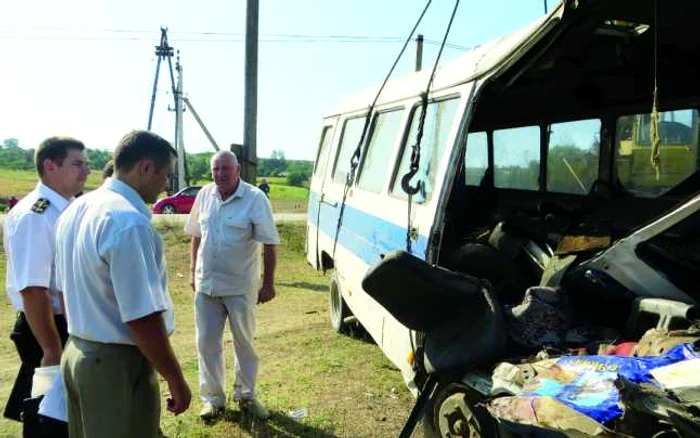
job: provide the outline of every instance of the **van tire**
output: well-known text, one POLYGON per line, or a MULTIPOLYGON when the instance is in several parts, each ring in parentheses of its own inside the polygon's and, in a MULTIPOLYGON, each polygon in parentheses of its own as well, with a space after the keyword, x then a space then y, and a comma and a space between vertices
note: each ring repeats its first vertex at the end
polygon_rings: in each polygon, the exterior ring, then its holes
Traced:
POLYGON ((487 438, 498 437, 497 427, 485 407, 479 405, 482 399, 479 394, 464 384, 447 379, 439 384, 426 406, 423 419, 423 434, 425 438, 440 438, 452 436, 462 436, 472 438, 487 438))
POLYGON ((344 320, 348 317, 352 315, 344 300, 342 294, 335 270, 330 276, 329 293, 329 312, 331 325, 334 330, 339 333, 345 334, 349 334, 349 324, 344 320))

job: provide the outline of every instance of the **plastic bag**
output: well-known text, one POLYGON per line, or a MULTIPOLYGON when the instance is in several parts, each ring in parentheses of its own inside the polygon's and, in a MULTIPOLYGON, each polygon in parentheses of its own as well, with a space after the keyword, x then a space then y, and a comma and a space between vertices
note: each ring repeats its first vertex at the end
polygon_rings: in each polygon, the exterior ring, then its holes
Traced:
POLYGON ((665 356, 645 357, 594 356, 568 356, 559 358, 553 365, 540 373, 537 378, 525 387, 524 396, 549 396, 602 423, 610 421, 620 416, 623 412, 618 391, 614 384, 618 375, 636 383, 656 383, 649 371, 653 369, 700 356, 693 349, 692 344, 682 344, 670 350, 665 356))

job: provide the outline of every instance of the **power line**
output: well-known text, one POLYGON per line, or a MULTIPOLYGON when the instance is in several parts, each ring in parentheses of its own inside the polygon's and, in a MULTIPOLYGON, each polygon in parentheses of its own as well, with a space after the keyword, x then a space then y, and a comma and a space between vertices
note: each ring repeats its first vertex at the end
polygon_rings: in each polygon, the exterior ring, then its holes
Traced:
MULTIPOLYGON (((39 26, 0 26, 0 29, 23 30, 39 30, 62 31, 91 32, 122 33, 129 33, 152 34, 157 33, 151 30, 100 28, 75 28, 61 27, 39 26)), ((260 34, 261 37, 303 38, 327 38, 331 39, 335 38, 344 39, 384 39, 397 40, 403 42, 403 37, 399 36, 378 36, 356 35, 324 35, 302 34, 260 34)), ((245 33, 240 33, 205 31, 174 31, 170 30, 170 35, 199 35, 244 37, 245 33)))
MULTIPOLYGON (((0 27, 0 29, 24 30, 59 31, 134 34, 149 34, 149 36, 128 36, 124 35, 116 36, 74 35, 0 35, 0 39, 23 40, 54 40, 77 41, 152 41, 151 31, 120 29, 88 29, 49 27, 30 27, 26 28, 6 27, 0 27)), ((319 35, 297 34, 261 34, 259 40, 262 43, 396 43, 403 42, 403 37, 385 36, 351 35, 319 35)), ((171 40, 179 42, 197 42, 240 43, 244 42, 244 35, 237 33, 207 32, 171 32, 171 40), (196 37, 179 37, 175 35, 191 35, 196 37)), ((457 50, 468 51, 469 47, 446 43, 445 47, 457 50)), ((439 45, 440 41, 425 39, 425 44, 439 45)))

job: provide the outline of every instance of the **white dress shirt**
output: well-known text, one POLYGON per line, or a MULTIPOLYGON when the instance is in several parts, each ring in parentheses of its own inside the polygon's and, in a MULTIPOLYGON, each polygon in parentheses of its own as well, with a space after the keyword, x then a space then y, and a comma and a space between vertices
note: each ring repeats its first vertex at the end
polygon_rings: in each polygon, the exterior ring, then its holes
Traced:
POLYGON ((168 292, 166 268, 162 240, 150 222, 150 212, 137 192, 128 185, 110 177, 100 188, 79 198, 66 209, 57 226, 57 277, 64 294, 69 334, 94 342, 135 345, 126 323, 157 312, 162 312, 168 334, 173 332, 173 304, 168 292))
POLYGON ((246 294, 256 292, 260 285, 260 244, 279 244, 279 237, 269 200, 261 190, 241 180, 235 193, 223 201, 214 183, 204 186, 197 195, 184 229, 190 235, 201 238, 195 272, 195 288, 198 292, 213 296, 226 296, 246 294))
POLYGON ((60 214, 70 202, 47 186, 39 182, 34 190, 19 201, 10 211, 7 215, 4 222, 4 246, 7 264, 6 271, 6 290, 12 304, 19 311, 23 311, 23 304, 20 292, 29 287, 41 287, 49 289, 52 299, 54 313, 58 314, 62 313, 60 297, 60 289, 56 284, 54 258, 55 254, 55 227, 60 214), (40 198, 48 200, 49 204, 41 213, 31 209, 40 198))

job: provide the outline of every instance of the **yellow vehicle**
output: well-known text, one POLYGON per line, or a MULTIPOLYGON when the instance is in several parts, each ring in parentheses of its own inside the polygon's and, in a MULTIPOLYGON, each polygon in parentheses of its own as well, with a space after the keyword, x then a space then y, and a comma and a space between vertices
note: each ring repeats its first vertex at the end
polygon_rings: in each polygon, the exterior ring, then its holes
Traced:
POLYGON ((673 187, 695 172, 698 167, 700 157, 698 153, 698 135, 699 129, 698 110, 690 109, 674 111, 660 112, 658 125, 659 147, 658 173, 652 161, 652 151, 650 135, 651 114, 640 114, 619 117, 617 125, 618 133, 617 161, 618 181, 628 190, 638 195, 654 196, 660 194, 673 187))

